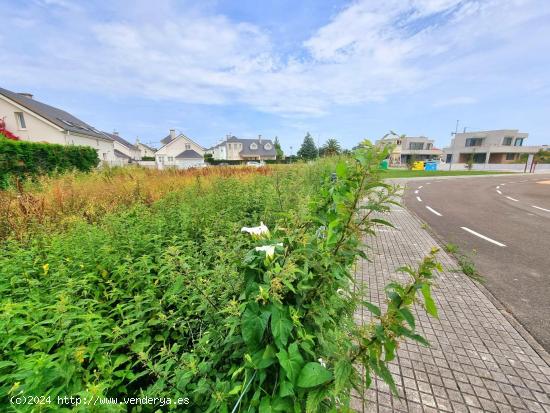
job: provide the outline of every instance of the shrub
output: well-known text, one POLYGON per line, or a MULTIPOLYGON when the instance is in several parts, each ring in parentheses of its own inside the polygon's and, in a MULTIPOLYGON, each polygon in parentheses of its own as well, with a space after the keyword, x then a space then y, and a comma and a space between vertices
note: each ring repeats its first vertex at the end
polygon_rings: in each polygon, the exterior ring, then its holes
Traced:
MULTIPOLYGON (((36 232, 29 241, 7 240, 0 252, 0 330, 0 404, 15 394, 61 396, 77 396, 97 401, 104 397, 152 397, 189 398, 185 411, 316 412, 342 410, 349 405, 351 388, 378 375, 396 390, 386 363, 394 358, 398 341, 407 337, 427 344, 415 331, 415 321, 410 308, 421 293, 427 313, 438 315, 430 293, 432 273, 437 267, 433 251, 417 268, 401 268, 412 277, 408 284, 388 284, 387 311, 365 301, 354 282, 352 264, 363 255, 362 234, 373 234, 378 225, 392 225, 374 214, 388 211, 396 190, 380 181, 378 165, 387 155, 368 147, 357 151, 354 158, 335 162, 327 161, 251 175, 248 180, 215 176, 175 190, 151 205, 138 202, 124 211, 105 215, 97 224, 78 220, 64 232, 36 232), (355 326, 353 315, 361 304, 374 314, 371 326, 355 326), (241 228, 253 226, 263 221, 271 231, 256 231, 252 237, 242 233, 241 228), (362 375, 355 366, 364 367, 362 375)), ((127 411, 128 405, 111 405, 111 411, 127 411)), ((60 406, 52 403, 42 410, 58 411, 60 406)), ((157 407, 142 406, 140 411, 156 411, 157 407)))
POLYGON ((62 145, 9 140, 0 136, 0 188, 6 188, 15 178, 19 180, 55 172, 62 172, 73 169, 81 171, 89 171, 98 165, 99 161, 96 150, 90 147, 80 146, 62 145))

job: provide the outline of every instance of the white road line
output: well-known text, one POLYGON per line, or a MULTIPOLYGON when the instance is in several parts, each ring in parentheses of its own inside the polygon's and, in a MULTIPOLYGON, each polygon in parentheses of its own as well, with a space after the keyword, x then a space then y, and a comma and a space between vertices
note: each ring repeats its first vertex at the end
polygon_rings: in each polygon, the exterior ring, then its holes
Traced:
POLYGON ((438 216, 442 216, 441 214, 432 208, 428 206, 426 206, 427 209, 433 213, 438 216))
POLYGON ((550 212, 550 209, 547 209, 533 205, 531 206, 534 208, 548 212, 550 212))
POLYGON ((485 236, 470 229, 466 227, 460 227, 464 230, 485 240, 494 244, 502 247, 506 247, 506 245, 490 238, 485 236))
POLYGON ((432 184, 429 182, 427 183, 425 184, 427 185, 432 184))
POLYGON ((507 184, 503 183, 501 184, 499 185, 501 186, 505 186, 507 184))
POLYGON ((497 190, 500 189, 500 185, 496 187, 497 190))
POLYGON ((424 187, 422 185, 417 188, 420 189, 424 187))
POLYGON ((417 194, 419 193, 419 190, 415 190, 414 193, 417 194))
POLYGON ((422 202, 421 198, 418 196, 415 198, 419 201, 417 202, 422 202))
POLYGON ((496 191, 498 194, 502 195, 502 192, 501 191, 497 189, 496 191))
POLYGON ((515 202, 518 202, 518 200, 509 196, 506 196, 506 198, 515 202))

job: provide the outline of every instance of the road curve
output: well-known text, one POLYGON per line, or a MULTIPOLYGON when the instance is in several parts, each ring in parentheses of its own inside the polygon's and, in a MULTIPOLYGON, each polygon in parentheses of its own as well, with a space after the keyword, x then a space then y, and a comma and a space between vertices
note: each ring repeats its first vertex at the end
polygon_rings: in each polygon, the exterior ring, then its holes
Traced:
POLYGON ((443 242, 458 244, 463 252, 470 252, 478 270, 486 279, 486 286, 545 349, 550 352, 550 174, 531 175, 511 175, 466 179, 435 179, 428 181, 409 181, 404 196, 405 205, 427 223, 443 242))

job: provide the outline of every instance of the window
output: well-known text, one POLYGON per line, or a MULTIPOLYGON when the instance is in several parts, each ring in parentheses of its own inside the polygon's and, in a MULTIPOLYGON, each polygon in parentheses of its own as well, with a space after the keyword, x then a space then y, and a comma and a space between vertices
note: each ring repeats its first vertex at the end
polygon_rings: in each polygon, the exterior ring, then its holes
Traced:
POLYGON ((174 158, 173 156, 168 156, 168 162, 173 162, 174 158))
POLYGON ((267 151, 272 149, 272 145, 270 143, 266 143, 264 146, 264 149, 267 151))
POLYGON ((164 156, 158 156, 157 158, 159 163, 164 163, 164 156))
POLYGON ((503 142, 502 144, 506 146, 511 146, 513 138, 511 137, 504 137, 503 142))
POLYGON ((452 161, 452 154, 447 154, 446 157, 446 163, 451 163, 452 161))
POLYGON ((191 145, 189 144, 185 144, 185 148, 186 150, 190 150, 191 149, 191 145))
POLYGON ((414 150, 422 150, 424 145, 422 142, 410 142, 409 145, 409 149, 414 150))
POLYGON ((514 145, 515 146, 522 146, 524 138, 516 138, 514 145))
POLYGON ((512 153, 507 153, 506 156, 506 160, 514 160, 516 158, 516 154, 512 153))
POLYGON ((23 112, 15 112, 15 114, 17 122, 19 129, 26 129, 26 124, 23 112))
POLYGON ((481 146, 483 141, 483 138, 467 138, 465 142, 465 146, 468 147, 477 146, 481 146))
POLYGON ((428 143, 427 142, 426 149, 432 149, 433 145, 434 144, 428 143))
POLYGON ((257 144, 253 142, 252 144, 251 142, 250 149, 252 150, 256 150, 258 149, 258 145, 257 144))

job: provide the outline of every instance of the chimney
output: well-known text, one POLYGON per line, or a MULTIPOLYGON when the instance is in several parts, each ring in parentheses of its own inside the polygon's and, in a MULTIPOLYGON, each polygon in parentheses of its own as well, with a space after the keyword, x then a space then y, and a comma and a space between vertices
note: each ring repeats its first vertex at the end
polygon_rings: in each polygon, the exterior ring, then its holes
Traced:
POLYGON ((170 129, 170 139, 172 140, 176 138, 176 134, 175 129, 170 129))
POLYGON ((118 131, 114 130, 113 133, 113 135, 118 136, 119 136, 119 135, 118 131))
POLYGON ((259 136, 258 134, 258 138, 260 145, 261 143, 262 137, 261 133, 259 136))
POLYGON ((226 141, 228 141, 230 139, 231 135, 232 134, 227 134, 226 137, 226 141))
POLYGON ((139 137, 136 137, 136 144, 137 146, 140 142, 139 137))
POLYGON ((21 93, 17 93, 20 95, 30 99, 33 99, 33 94, 25 92, 19 92, 21 93))

